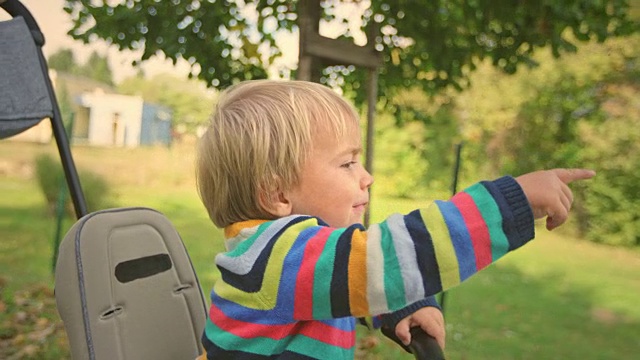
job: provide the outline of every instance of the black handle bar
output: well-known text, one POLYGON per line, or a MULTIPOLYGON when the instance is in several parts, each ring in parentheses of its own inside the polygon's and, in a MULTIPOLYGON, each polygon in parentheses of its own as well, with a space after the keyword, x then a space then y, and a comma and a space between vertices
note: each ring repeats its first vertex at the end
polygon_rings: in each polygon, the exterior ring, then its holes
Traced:
POLYGON ((2 1, 0 0, 0 8, 1 8, 14 18, 20 16, 22 16, 31 32, 35 42, 39 47, 43 46, 45 41, 44 36, 41 31, 38 25, 33 16, 30 12, 20 1, 16 0, 8 0, 2 1))
POLYGON ((418 327, 410 328, 411 340, 409 347, 417 360, 444 360, 445 358, 442 350, 434 337, 431 336, 418 327))

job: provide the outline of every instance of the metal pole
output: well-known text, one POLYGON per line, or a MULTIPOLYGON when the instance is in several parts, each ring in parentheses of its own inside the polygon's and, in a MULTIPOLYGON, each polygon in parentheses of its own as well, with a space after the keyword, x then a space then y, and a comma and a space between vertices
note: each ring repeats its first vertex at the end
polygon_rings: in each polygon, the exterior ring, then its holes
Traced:
POLYGON ((51 119, 52 131, 55 139, 67 182, 77 218, 80 218, 88 213, 86 203, 75 164, 70 149, 70 144, 63 123, 61 114, 51 80, 48 73, 48 68, 43 54, 41 48, 38 48, 38 54, 48 92, 52 103, 53 111, 53 115, 51 119))
MULTIPOLYGON (((452 196, 457 193, 458 180, 461 161, 461 152, 463 143, 461 142, 455 145, 455 161, 453 173, 453 177, 451 190, 452 192, 452 196)), ((440 298, 440 305, 442 310, 443 316, 445 313, 445 303, 447 296, 446 297, 447 292, 442 292, 440 298)))
MULTIPOLYGON (((378 93, 378 73, 377 69, 369 69, 368 73, 367 96, 367 117, 366 138, 365 161, 365 167, 368 172, 373 175, 374 134, 375 133, 374 129, 375 116, 378 93)), ((364 222, 365 228, 369 226, 370 222, 371 196, 369 197, 369 205, 365 211, 364 218, 364 222)))
POLYGON ((299 61, 296 79, 306 81, 316 82, 320 83, 321 74, 320 60, 306 52, 307 42, 310 33, 319 33, 319 26, 321 10, 320 0, 306 0, 298 2, 299 10, 299 18, 298 22, 299 28, 299 61))

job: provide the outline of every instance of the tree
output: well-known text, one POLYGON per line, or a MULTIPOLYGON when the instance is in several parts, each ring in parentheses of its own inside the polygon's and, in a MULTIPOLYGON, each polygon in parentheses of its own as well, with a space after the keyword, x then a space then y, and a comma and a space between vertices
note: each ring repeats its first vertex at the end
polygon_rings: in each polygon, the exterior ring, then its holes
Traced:
POLYGON ((469 144, 478 147, 471 164, 490 163, 497 173, 519 174, 542 168, 567 167, 580 167, 596 169, 598 174, 592 181, 572 184, 576 200, 571 214, 581 237, 613 245, 640 246, 640 174, 637 170, 640 165, 640 108, 637 100, 640 93, 640 36, 636 35, 621 39, 609 39, 604 44, 589 43, 578 54, 564 57, 559 60, 541 59, 543 66, 510 78, 496 76, 491 69, 483 69, 474 76, 482 75, 494 82, 493 88, 472 89, 459 98, 459 112, 474 114, 464 118, 465 126, 473 129, 465 133, 469 144), (481 135, 475 136, 477 129, 481 129, 481 135), (505 103, 509 111, 502 109, 505 103))
POLYGON ((190 132, 195 132, 198 126, 205 124, 213 107, 214 100, 213 95, 205 90, 203 85, 194 80, 180 79, 167 74, 160 74, 150 79, 146 79, 142 76, 138 76, 125 79, 118 87, 118 91, 124 94, 141 96, 145 101, 162 105, 167 106, 172 109, 174 125, 180 125, 190 132))
POLYGON ((48 60, 48 66, 52 69, 54 69, 62 72, 73 73, 76 71, 78 66, 76 61, 72 50, 67 48, 62 48, 56 52, 51 55, 48 60))
MULTIPOLYGON (((566 51, 576 51, 576 42, 596 38, 599 42, 610 37, 633 33, 639 25, 628 18, 629 6, 627 0, 565 0, 516 1, 502 0, 444 1, 370 0, 368 9, 354 17, 340 13, 338 9, 346 3, 362 3, 355 0, 326 0, 322 3, 324 20, 340 23, 361 22, 360 30, 373 22, 378 24, 379 31, 374 40, 376 49, 382 53, 385 65, 380 71, 379 85, 385 95, 392 95, 401 89, 416 86, 431 94, 448 87, 462 89, 468 85, 470 73, 475 69, 477 60, 489 58, 495 66, 511 74, 522 64, 536 64, 532 56, 536 48, 550 46, 555 57, 566 51)), ((185 58, 193 67, 192 74, 202 79, 210 86, 227 86, 238 80, 267 77, 267 70, 282 53, 276 40, 276 33, 297 31, 299 1, 273 0, 269 1, 247 0, 240 2, 222 0, 164 1, 149 0, 110 2, 87 0, 65 0, 65 8, 74 22, 69 34, 88 43, 97 36, 121 49, 142 50, 140 60, 145 60, 160 52, 173 61, 185 58)), ((336 76, 345 77, 344 86, 362 99, 364 74, 351 67, 326 68, 324 81, 336 76)), ((351 39, 358 34, 346 27, 339 38, 351 39)))
POLYGON ((67 48, 62 48, 51 55, 48 60, 48 66, 53 69, 70 74, 86 77, 109 85, 113 85, 113 78, 111 69, 109 65, 107 57, 99 55, 97 52, 93 51, 85 64, 79 64, 76 60, 75 56, 72 50, 67 48))
POLYGON ((113 85, 113 79, 112 72, 109 65, 106 57, 100 55, 95 51, 91 53, 91 54, 85 65, 81 68, 80 72, 84 75, 92 79, 111 85, 113 85))

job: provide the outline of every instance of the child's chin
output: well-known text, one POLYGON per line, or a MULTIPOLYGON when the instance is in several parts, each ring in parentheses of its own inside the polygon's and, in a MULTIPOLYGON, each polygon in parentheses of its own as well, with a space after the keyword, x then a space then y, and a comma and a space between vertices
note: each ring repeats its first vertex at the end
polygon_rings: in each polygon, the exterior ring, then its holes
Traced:
POLYGON ((358 214, 358 215, 353 217, 350 222, 349 225, 362 224, 363 224, 364 221, 363 214, 358 214))

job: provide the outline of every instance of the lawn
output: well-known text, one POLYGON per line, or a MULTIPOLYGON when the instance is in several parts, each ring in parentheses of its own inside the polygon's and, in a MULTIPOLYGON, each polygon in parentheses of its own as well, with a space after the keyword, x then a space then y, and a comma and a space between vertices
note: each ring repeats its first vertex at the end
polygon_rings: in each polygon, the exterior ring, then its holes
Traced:
MULTIPOLYGON (((613 248, 582 241, 561 232, 548 232, 540 227, 537 240, 446 294, 445 311, 447 326, 447 359, 634 359, 640 352, 640 253, 636 250, 613 248)), ((55 146, 0 141, 0 289, 0 359, 65 359, 69 357, 65 334, 53 300, 53 278, 51 274, 55 220, 46 213, 44 199, 33 177, 33 157, 42 152, 55 153, 55 146)), ((218 275, 212 265, 213 256, 222 246, 220 232, 210 224, 196 194, 193 176, 193 145, 186 144, 168 148, 108 149, 76 147, 73 152, 78 165, 103 175, 111 186, 111 201, 118 206, 147 206, 161 211, 171 219, 185 242, 204 288, 209 288, 218 275)), ((362 359, 409 359, 413 358, 373 332, 361 329, 358 356, 362 359)), ((374 198, 373 220, 380 219, 387 211, 405 211, 424 204, 406 200, 374 198)), ((71 225, 71 219, 62 223, 65 230, 71 225)))

